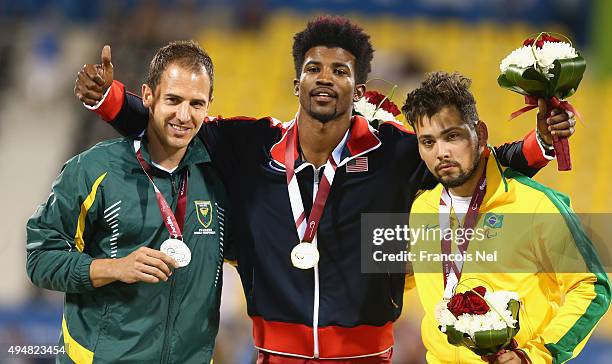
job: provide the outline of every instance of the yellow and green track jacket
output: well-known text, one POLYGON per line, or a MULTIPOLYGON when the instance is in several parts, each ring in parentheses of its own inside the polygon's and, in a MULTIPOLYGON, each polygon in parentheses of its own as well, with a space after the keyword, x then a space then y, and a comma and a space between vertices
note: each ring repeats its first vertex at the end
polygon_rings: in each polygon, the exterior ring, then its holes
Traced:
MULTIPOLYGON (((188 174, 187 202, 183 236, 192 253, 191 264, 175 270, 168 281, 152 284, 141 282, 126 284, 119 281, 94 289, 89 279, 89 267, 94 258, 123 258, 143 245, 156 250, 170 235, 163 222, 152 185, 138 162, 130 138, 123 138, 103 142, 68 161, 54 184, 47 202, 40 206, 27 224, 27 272, 33 283, 40 287, 66 293, 60 342, 67 352, 57 358, 59 363, 210 363, 219 323, 219 312, 224 240, 224 232, 228 225, 225 190, 217 173, 213 168, 207 151, 198 137, 193 140, 176 171, 169 173, 153 167, 154 182, 174 210, 178 200, 178 189, 186 169, 188 174)), ((145 137, 141 151, 144 159, 151 164, 145 137)))
MULTIPOLYGON (((570 207, 569 198, 530 179, 511 169, 502 170, 491 156, 486 170, 487 189, 476 226, 482 229, 484 239, 471 241, 467 251, 472 256, 472 261, 465 261, 460 282, 470 287, 482 285, 489 289, 516 291, 521 298, 520 330, 516 337, 519 347, 527 353, 533 363, 564 363, 579 354, 599 320, 607 310, 610 302, 611 285, 593 246, 570 207), (497 250, 496 260, 480 261, 476 258, 476 251, 490 254, 497 250)), ((448 344, 445 334, 439 330, 434 311, 436 305, 443 297, 444 289, 442 263, 417 259, 413 263, 414 279, 425 314, 421 326, 422 338, 427 350, 427 362, 432 363, 483 363, 480 358, 467 349, 448 344)), ((427 226, 438 227, 438 212, 442 188, 439 184, 435 189, 423 193, 415 202, 411 210, 410 227, 427 226)), ((412 247, 412 251, 425 250, 429 253, 441 253, 440 241, 419 241, 412 247)), ((457 291, 466 291, 458 286, 457 291)))

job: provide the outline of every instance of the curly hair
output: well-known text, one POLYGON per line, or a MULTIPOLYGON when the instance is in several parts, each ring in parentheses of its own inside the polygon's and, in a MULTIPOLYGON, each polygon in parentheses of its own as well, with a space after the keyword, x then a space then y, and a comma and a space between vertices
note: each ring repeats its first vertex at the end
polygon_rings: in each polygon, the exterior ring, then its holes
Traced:
POLYGON ((370 42, 370 36, 364 32, 362 28, 350 22, 350 20, 344 17, 332 16, 320 16, 315 19, 308 22, 306 28, 302 31, 294 35, 293 52, 294 65, 296 74, 296 79, 300 77, 301 71, 304 61, 306 52, 312 48, 318 46, 323 46, 331 48, 338 47, 347 51, 355 57, 356 61, 356 65, 355 78, 357 83, 365 83, 368 75, 371 70, 371 62, 373 58, 374 50, 370 42))
POLYGON ((210 82, 209 97, 212 97, 213 90, 214 72, 213 62, 207 52, 201 48, 197 42, 191 40, 187 41, 173 41, 158 50, 151 61, 149 67, 145 82, 152 90, 155 90, 160 80, 162 74, 170 64, 175 63, 181 66, 194 71, 200 71, 203 66, 209 78, 210 82))
POLYGON ((426 78, 418 88, 407 94, 407 97, 402 109, 403 114, 410 125, 416 130, 415 125, 425 117, 430 117, 437 113, 443 108, 447 106, 454 106, 460 113, 463 121, 469 125, 474 125, 479 119, 476 108, 476 102, 474 96, 469 90, 471 83, 470 79, 456 72, 451 74, 444 72, 435 72, 427 74, 426 78))

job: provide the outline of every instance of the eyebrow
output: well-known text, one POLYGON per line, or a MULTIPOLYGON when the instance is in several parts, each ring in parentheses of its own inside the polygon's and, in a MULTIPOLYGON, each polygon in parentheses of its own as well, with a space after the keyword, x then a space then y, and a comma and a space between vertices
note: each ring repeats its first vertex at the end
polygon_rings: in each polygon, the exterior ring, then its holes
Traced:
MULTIPOLYGON (((166 93, 165 95, 164 93, 164 97, 168 97, 175 98, 179 99, 184 100, 185 98, 179 95, 178 95, 171 93, 166 93)), ((193 99, 189 101, 192 102, 198 102, 207 103, 208 101, 204 99, 193 99)))
MULTIPOLYGON (((345 67, 350 69, 350 65, 347 63, 339 62, 335 62, 331 64, 334 67, 345 67)), ((313 65, 321 65, 322 63, 321 61, 311 60, 304 64, 304 68, 305 67, 312 64, 313 65)))
MULTIPOLYGON (((463 131, 462 127, 454 126, 443 130, 440 133, 440 135, 445 135, 453 131, 463 131)), ((430 134, 420 134, 418 138, 419 140, 427 138, 431 138, 434 136, 430 134)))

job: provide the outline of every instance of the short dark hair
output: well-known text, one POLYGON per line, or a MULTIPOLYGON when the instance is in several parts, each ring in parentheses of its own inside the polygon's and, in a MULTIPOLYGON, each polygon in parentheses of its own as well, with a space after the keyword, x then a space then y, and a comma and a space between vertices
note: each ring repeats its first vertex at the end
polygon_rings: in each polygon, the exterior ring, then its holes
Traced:
POLYGON ((362 28, 350 22, 350 20, 344 17, 332 16, 319 16, 316 19, 309 21, 305 29, 294 36, 293 51, 294 66, 296 73, 296 78, 300 77, 301 71, 304 61, 306 52, 312 48, 318 46, 324 46, 330 48, 339 47, 349 52, 355 57, 356 69, 355 73, 356 82, 361 84, 366 82, 367 76, 371 70, 371 63, 374 51, 370 41, 370 36, 364 32, 362 28))
POLYGON ((425 116, 430 117, 437 113, 443 108, 447 106, 454 106, 459 112, 464 122, 473 126, 479 119, 476 108, 476 102, 474 96, 469 90, 471 83, 470 79, 456 72, 451 74, 444 72, 434 72, 427 74, 426 78, 417 89, 407 94, 406 102, 401 109, 409 124, 416 130, 415 125, 422 120, 425 116))
POLYGON ((157 51, 150 63, 148 72, 145 82, 154 92, 158 85, 162 74, 169 65, 174 63, 194 71, 200 71, 203 66, 209 78, 210 84, 209 97, 212 97, 214 77, 214 69, 212 60, 205 50, 201 48, 197 42, 191 40, 187 41, 172 41, 157 51))

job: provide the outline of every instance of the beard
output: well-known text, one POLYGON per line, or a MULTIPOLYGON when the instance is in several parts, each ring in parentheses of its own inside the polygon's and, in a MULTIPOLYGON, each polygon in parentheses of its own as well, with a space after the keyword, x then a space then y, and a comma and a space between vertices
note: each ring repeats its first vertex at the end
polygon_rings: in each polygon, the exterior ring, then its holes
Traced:
POLYGON ((461 186, 465 183, 473 176, 477 169, 478 164, 482 153, 478 149, 477 145, 475 149, 475 154, 471 164, 466 170, 462 166, 455 162, 459 170, 459 175, 455 177, 442 177, 436 173, 436 177, 439 182, 446 188, 453 188, 461 186))
POLYGON ((307 110, 308 114, 313 118, 318 121, 324 124, 338 117, 339 116, 337 110, 337 105, 334 105, 333 109, 329 108, 327 112, 313 110, 313 106, 314 105, 310 104, 308 109, 307 110))

